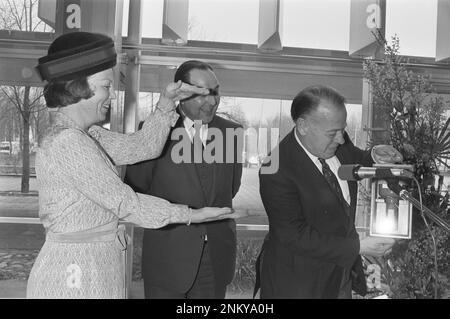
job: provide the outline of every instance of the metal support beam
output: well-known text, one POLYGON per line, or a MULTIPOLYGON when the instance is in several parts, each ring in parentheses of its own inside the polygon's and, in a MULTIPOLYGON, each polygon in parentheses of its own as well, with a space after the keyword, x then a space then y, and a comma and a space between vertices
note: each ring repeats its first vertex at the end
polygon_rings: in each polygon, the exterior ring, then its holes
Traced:
MULTIPOLYGON (((367 80, 363 79, 362 92, 362 112, 361 127, 363 128, 362 133, 362 140, 359 146, 360 148, 365 149, 369 141, 371 141, 371 136, 372 132, 369 130, 372 126, 372 115, 373 111, 371 89, 370 84, 367 80)), ((360 197, 360 192, 358 192, 358 196, 356 213, 356 217, 355 219, 356 223, 356 227, 361 229, 359 232, 361 238, 364 238, 366 235, 366 228, 368 229, 369 225, 370 209, 370 203, 366 203, 361 201, 360 197)), ((370 180, 366 180, 362 181, 364 188, 369 192, 371 185, 370 180)))
POLYGON ((384 37, 385 32, 386 10, 386 0, 351 0, 350 31, 349 55, 355 57, 380 57, 383 51, 383 46, 378 43, 374 34, 380 33, 384 37))
MULTIPOLYGON (((81 30, 91 32, 102 33, 107 35, 114 39, 115 43, 115 47, 118 55, 122 55, 122 28, 123 0, 81 0, 82 18, 82 25, 81 30)), ((121 77, 121 66, 119 62, 115 70, 114 80, 117 99, 111 104, 111 113, 110 130, 118 132, 124 132, 124 104, 119 93, 121 77)), ((126 224, 126 233, 131 239, 126 253, 125 276, 125 297, 129 298, 130 287, 132 276, 133 254, 133 242, 134 226, 130 224, 126 224)), ((122 167, 118 167, 119 172, 123 179, 125 171, 122 167)), ((131 32, 135 32, 136 29, 133 24, 132 30, 129 30, 129 36, 131 36, 131 32)), ((140 19, 133 18, 131 23, 136 22, 140 23, 140 19)), ((130 7, 136 3, 141 1, 131 1, 130 7)))
MULTIPOLYGON (((139 59, 139 50, 128 50, 127 52, 128 62, 126 67, 125 86, 124 119, 123 117, 124 133, 130 133, 135 132, 137 125, 137 112, 139 105, 140 68, 139 59)), ((130 2, 128 26, 128 41, 139 44, 142 44, 142 0, 134 0, 130 2)))
POLYGON ((450 35, 450 0, 438 0, 437 19, 437 27, 436 50, 436 62, 450 61, 450 43, 449 39, 450 35))
POLYGON ((43 21, 54 29, 55 29, 56 25, 55 24, 57 0, 39 0, 38 5, 38 17, 43 21))
MULTIPOLYGON (((139 50, 128 50, 127 52, 128 62, 126 66, 125 85, 125 96, 123 106, 123 133, 131 133, 136 131, 137 110, 139 105, 139 94, 140 72, 141 66, 137 63, 140 52, 139 50)), ((140 45, 142 42, 142 17, 143 5, 141 0, 132 0, 129 7, 128 30, 128 41, 140 45)), ((129 297, 130 285, 132 280, 133 256, 134 227, 131 223, 126 228, 130 241, 127 252, 126 261, 126 279, 127 287, 126 296, 129 297)), ((123 170, 122 175, 124 174, 125 170, 123 170)))
POLYGON ((370 140, 370 130, 369 130, 372 126, 372 115, 373 111, 372 102, 372 97, 371 93, 370 84, 367 80, 363 79, 362 98, 362 118, 361 127, 363 128, 362 139, 362 144, 366 145, 370 140))
POLYGON ((164 0, 163 15, 163 22, 162 37, 161 41, 163 44, 176 45, 183 45, 187 43, 188 29, 188 20, 189 0, 164 0))
POLYGON ((259 5, 259 14, 258 37, 258 49, 262 51, 279 51, 283 49, 281 36, 282 32, 282 4, 281 0, 260 0, 259 5))
MULTIPOLYGON (((100 33, 109 35, 110 36, 115 36, 115 25, 119 17, 117 14, 117 9, 120 8, 120 13, 122 13, 122 0, 81 0, 81 10, 82 14, 81 23, 82 24, 81 29, 83 31, 100 33)), ((120 18, 121 21, 121 15, 120 18)), ((120 35, 121 38, 121 32, 120 35)))

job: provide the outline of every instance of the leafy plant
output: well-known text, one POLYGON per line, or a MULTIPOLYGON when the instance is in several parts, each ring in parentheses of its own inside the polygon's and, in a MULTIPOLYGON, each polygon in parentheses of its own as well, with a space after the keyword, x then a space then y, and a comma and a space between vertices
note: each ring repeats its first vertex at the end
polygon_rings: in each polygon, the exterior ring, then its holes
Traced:
MULTIPOLYGON (((382 61, 364 60, 364 76, 370 84, 374 114, 380 122, 384 121, 389 124, 385 132, 385 143, 390 143, 402 153, 405 163, 414 165, 415 169, 414 173, 421 186, 421 190, 425 205, 433 211, 439 213, 441 217, 448 220, 447 209, 441 209, 442 196, 437 192, 428 194, 423 191, 433 184, 435 177, 439 172, 439 164, 449 167, 446 162, 450 154, 450 120, 444 117, 446 104, 442 97, 437 94, 432 86, 429 75, 407 68, 407 58, 399 55, 399 37, 393 37, 391 45, 378 33, 377 40, 385 46, 385 55, 382 61)), ((419 214, 416 210, 413 217, 413 231, 411 240, 398 242, 390 255, 380 259, 368 258, 369 262, 380 265, 382 272, 382 281, 389 286, 383 288, 392 298, 432 298, 436 287, 439 298, 448 298, 450 294, 449 274, 450 256, 448 249, 450 242, 448 233, 436 226, 430 226, 436 240, 437 251, 438 275, 435 277, 432 239, 419 214)))
POLYGON ((255 266, 256 260, 260 251, 262 243, 262 239, 244 238, 238 238, 237 249, 237 253, 235 275, 231 284, 229 290, 234 293, 241 294, 245 293, 252 292, 254 287, 256 277, 255 276, 255 266))

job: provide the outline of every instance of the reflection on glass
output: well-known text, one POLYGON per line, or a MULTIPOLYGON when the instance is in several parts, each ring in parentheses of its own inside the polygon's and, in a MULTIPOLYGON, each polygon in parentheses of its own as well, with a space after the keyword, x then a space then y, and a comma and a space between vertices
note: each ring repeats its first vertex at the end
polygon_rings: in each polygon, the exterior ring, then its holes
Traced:
POLYGON ((258 36, 258 26, 259 0, 248 0, 244 1, 238 0, 210 0, 206 1, 202 0, 189 0, 188 40, 195 40, 252 44, 256 44, 258 36))
POLYGON ((267 224, 267 220, 259 192, 259 183, 258 172, 262 161, 268 154, 278 143, 294 126, 289 114, 290 110, 290 101, 285 101, 268 99, 229 97, 222 97, 220 105, 217 112, 218 115, 229 119, 239 123, 244 127, 245 131, 243 157, 243 166, 244 166, 240 190, 234 199, 233 204, 235 208, 249 209, 256 212, 260 215, 253 218, 247 222, 251 224, 267 224))
POLYGON ((160 94, 159 93, 147 92, 140 92, 139 95, 139 106, 137 112, 138 123, 139 122, 144 121, 150 114, 155 108, 157 103, 159 99, 160 94))
POLYGON ((123 5, 122 24, 122 35, 123 37, 127 37, 128 35, 128 30, 129 12, 129 1, 131 0, 123 0, 123 5))
POLYGON ((164 0, 142 0, 142 36, 144 38, 162 38, 162 33, 163 11, 164 0))
POLYGON ((350 11, 350 0, 305 0, 301 1, 293 0, 284 0, 282 3, 282 37, 284 46, 293 47, 338 50, 348 51, 349 47, 350 11))
POLYGON ((386 39, 390 40, 395 34, 399 37, 400 54, 405 55, 431 57, 435 57, 436 51, 437 13, 437 0, 410 0, 404 1, 386 1, 386 39))
POLYGON ((362 141, 364 134, 362 127, 362 104, 346 104, 347 114, 347 125, 346 130, 348 134, 354 145, 355 145, 362 149, 366 149, 366 141, 362 141))
POLYGON ((286 101, 267 99, 248 98, 226 97, 222 97, 220 105, 218 109, 218 115, 228 118, 241 124, 246 130, 246 138, 244 148, 244 154, 245 166, 250 167, 254 166, 258 167, 263 159, 292 128, 293 123, 290 117, 290 101, 286 101))
POLYGON ((52 20, 54 24, 55 17, 53 16, 44 17, 44 15, 49 13, 48 9, 44 7, 38 13, 39 5, 39 1, 35 0, 26 1, 22 0, 2 0, 0 3, 0 30, 13 30, 33 32, 54 32, 53 28, 48 24, 44 22, 46 18, 52 20))

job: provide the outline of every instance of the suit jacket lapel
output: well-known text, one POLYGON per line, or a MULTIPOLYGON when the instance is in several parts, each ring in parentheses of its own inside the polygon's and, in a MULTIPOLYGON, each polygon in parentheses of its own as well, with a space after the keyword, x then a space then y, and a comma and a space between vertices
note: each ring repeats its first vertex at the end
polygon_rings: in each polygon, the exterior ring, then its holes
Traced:
POLYGON ((304 165, 300 168, 306 172, 310 172, 311 176, 311 181, 315 181, 320 184, 318 187, 325 189, 332 193, 336 200, 336 201, 340 206, 342 212, 341 216, 342 215, 345 220, 348 228, 349 223, 347 223, 351 218, 348 217, 342 204, 338 196, 328 183, 322 173, 319 169, 313 162, 303 149, 298 143, 295 137, 295 132, 294 129, 291 133, 290 142, 292 144, 292 148, 295 149, 295 155, 304 165))

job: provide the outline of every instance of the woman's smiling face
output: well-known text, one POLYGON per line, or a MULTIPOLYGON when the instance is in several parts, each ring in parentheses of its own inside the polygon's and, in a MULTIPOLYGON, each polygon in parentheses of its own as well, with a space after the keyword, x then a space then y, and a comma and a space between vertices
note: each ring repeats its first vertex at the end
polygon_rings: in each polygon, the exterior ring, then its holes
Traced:
POLYGON ((101 122, 105 120, 111 104, 111 100, 116 98, 113 84, 114 80, 114 74, 112 69, 108 69, 100 72, 88 77, 88 83, 93 93, 93 96, 87 100, 88 106, 89 117, 92 118, 93 123, 101 122))

